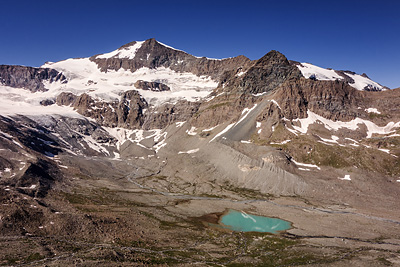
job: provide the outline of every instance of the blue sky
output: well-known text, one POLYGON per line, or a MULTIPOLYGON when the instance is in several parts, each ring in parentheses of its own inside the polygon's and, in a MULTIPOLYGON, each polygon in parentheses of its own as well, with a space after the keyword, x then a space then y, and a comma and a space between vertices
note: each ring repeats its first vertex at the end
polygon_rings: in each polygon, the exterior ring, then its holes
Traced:
POLYGON ((271 50, 278 50, 290 59, 302 62, 309 62, 319 66, 367 73, 372 79, 391 88, 400 87, 400 1, 391 0, 365 1, 338 0, 334 1, 256 1, 250 0, 232 1, 174 1, 117 1, 84 1, 52 1, 0 0, 1 29, 0 34, 0 64, 10 64, 34 66, 40 66, 46 61, 57 61, 72 57, 85 57, 114 50, 130 41, 154 38, 169 45, 195 55, 216 58, 232 57, 242 54, 252 59, 258 59, 271 50))

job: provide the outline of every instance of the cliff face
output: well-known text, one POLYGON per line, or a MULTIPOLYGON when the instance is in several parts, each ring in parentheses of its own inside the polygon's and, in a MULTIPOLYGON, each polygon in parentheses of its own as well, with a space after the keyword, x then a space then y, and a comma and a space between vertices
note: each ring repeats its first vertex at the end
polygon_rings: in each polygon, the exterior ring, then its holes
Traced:
POLYGON ((294 80, 302 77, 301 73, 297 67, 291 65, 287 59, 284 55, 277 51, 271 51, 264 56, 255 63, 244 75, 239 85, 242 91, 254 94, 257 94, 271 91, 284 82, 288 80, 294 80))
POLYGON ((344 82, 338 81, 315 81, 303 78, 297 80, 283 83, 277 90, 274 98, 279 104, 285 117, 290 120, 298 118, 303 118, 307 117, 307 110, 310 110, 326 118, 334 120, 350 120, 356 117, 362 117, 362 113, 358 108, 362 100, 362 92, 359 91, 353 88, 344 82))
POLYGON ((64 75, 53 69, 43 68, 37 68, 21 66, 7 65, 0 65, 0 84, 16 88, 24 88, 32 92, 41 91, 46 91, 45 87, 43 83, 45 80, 51 83, 57 81, 66 82, 66 79, 64 75))
POLYGON ((71 93, 62 93, 56 98, 56 103, 61 106, 71 106, 81 115, 95 119, 98 124, 109 127, 120 127, 130 129, 136 129, 140 128, 149 129, 161 129, 173 123, 185 121, 189 120, 198 110, 200 103, 190 102, 183 100, 173 104, 167 104, 155 107, 149 107, 147 103, 135 89, 124 93, 118 101, 107 102, 94 100, 91 96, 84 94, 77 96, 71 93))
POLYGON ((147 102, 143 99, 137 91, 132 90, 124 93, 119 101, 108 102, 96 101, 93 98, 86 94, 82 94, 78 96, 71 93, 62 93, 58 96, 56 101, 58 105, 64 105, 71 106, 81 115, 95 119, 97 123, 105 126, 114 127, 122 127, 130 129, 142 127, 144 120, 143 112, 148 106, 147 102))

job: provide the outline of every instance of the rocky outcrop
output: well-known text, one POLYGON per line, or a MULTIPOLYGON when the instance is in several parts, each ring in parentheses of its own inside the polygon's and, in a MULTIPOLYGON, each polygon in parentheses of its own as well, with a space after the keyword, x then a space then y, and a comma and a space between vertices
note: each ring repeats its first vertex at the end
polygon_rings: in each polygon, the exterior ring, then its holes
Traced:
POLYGON ((41 91, 47 91, 42 81, 47 81, 51 83, 59 81, 62 82, 67 82, 65 76, 57 71, 53 69, 45 68, 37 68, 21 66, 9 65, 0 65, 0 84, 16 88, 24 88, 32 92, 41 91))
POLYGON ((107 102, 101 101, 95 101, 92 97, 85 93, 78 96, 71 93, 62 92, 57 98, 55 102, 59 105, 66 105, 74 107, 75 110, 82 115, 88 117, 95 119, 101 125, 112 127, 122 127, 131 129, 140 127, 144 121, 143 111, 148 107, 147 103, 135 89, 130 91, 126 91, 121 97, 120 101, 107 102))
MULTIPOLYGON (((219 77, 227 70, 236 69, 251 64, 251 60, 244 56, 241 56, 219 60, 208 59, 204 57, 200 58, 191 55, 185 52, 171 48, 161 44, 154 39, 147 39, 137 51, 134 58, 118 58, 117 56, 106 58, 99 57, 96 55, 89 59, 97 64, 101 71, 106 72, 109 70, 117 70, 121 69, 129 70, 133 72, 143 67, 152 69, 162 67, 169 68, 177 72, 189 72, 199 76, 204 75, 209 76, 215 80, 219 80, 219 77)), ((123 50, 136 44, 136 41, 123 46, 118 50, 123 50)))
POLYGON ((256 61, 254 65, 244 74, 240 82, 239 87, 241 91, 249 93, 256 94, 267 92, 272 90, 286 81, 298 79, 303 76, 298 68, 290 64, 286 57, 278 51, 273 50, 268 53, 260 59, 256 61))
POLYGON ((151 82, 140 80, 139 80, 133 85, 138 89, 154 91, 170 91, 170 87, 162 83, 156 82, 151 82))
POLYGON ((173 123, 177 122, 181 122, 190 120, 193 116, 199 109, 200 103, 196 102, 190 102, 185 100, 181 100, 174 104, 165 104, 161 106, 150 109, 146 112, 145 121, 143 125, 143 129, 161 129, 173 123))
POLYGON ((363 110, 358 109, 362 100, 362 93, 354 88, 353 88, 343 81, 315 81, 303 78, 295 81, 289 81, 283 84, 278 88, 274 98, 279 104, 282 110, 283 116, 288 119, 304 118, 307 117, 307 110, 310 110, 328 119, 347 121, 355 118, 356 117, 363 117, 367 116, 363 110))
POLYGON ((202 127, 209 128, 228 121, 234 121, 236 122, 242 113, 243 109, 246 108, 252 107, 257 100, 254 96, 242 93, 243 94, 225 94, 220 96, 212 101, 202 103, 198 111, 194 115, 191 120, 191 124, 197 127, 202 127))

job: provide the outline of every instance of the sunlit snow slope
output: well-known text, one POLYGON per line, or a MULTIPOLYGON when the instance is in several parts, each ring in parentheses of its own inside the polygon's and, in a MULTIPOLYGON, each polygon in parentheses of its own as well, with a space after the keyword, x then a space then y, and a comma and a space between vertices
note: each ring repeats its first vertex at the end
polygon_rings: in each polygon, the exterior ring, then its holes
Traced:
MULTIPOLYGON (((101 72, 96 64, 87 58, 81 59, 70 59, 54 63, 47 63, 41 67, 56 69, 61 72, 67 77, 68 83, 61 86, 56 84, 50 84, 46 87, 57 94, 63 91, 67 91, 77 94, 86 93, 96 98, 107 100, 118 99, 121 93, 125 91, 135 89, 151 104, 159 104, 166 101, 171 101, 183 98, 190 101, 194 101, 206 96, 217 86, 217 82, 208 77, 202 76, 199 77, 191 73, 179 73, 167 68, 163 67, 155 69, 141 68, 132 73, 130 70, 124 70, 101 72), (172 91, 156 92, 138 89, 134 87, 134 83, 139 80, 160 82, 169 86, 172 91)), ((122 54, 114 53, 119 56, 122 54)))
MULTIPOLYGON (((303 76, 307 78, 313 77, 319 80, 345 80, 345 78, 336 71, 332 69, 327 69, 323 68, 307 63, 302 63, 297 65, 303 76)), ((385 90, 383 86, 375 82, 368 78, 358 74, 353 74, 346 71, 342 73, 350 78, 355 82, 349 82, 349 85, 359 90, 363 90, 367 88, 367 89, 376 91, 385 90)))

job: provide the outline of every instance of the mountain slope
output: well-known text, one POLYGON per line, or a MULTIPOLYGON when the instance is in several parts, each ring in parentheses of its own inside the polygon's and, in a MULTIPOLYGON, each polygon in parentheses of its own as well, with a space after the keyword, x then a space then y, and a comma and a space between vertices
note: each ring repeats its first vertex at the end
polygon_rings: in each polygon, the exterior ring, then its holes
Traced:
POLYGON ((355 73, 351 71, 345 71, 339 70, 341 71, 330 69, 326 69, 307 63, 305 63, 291 62, 298 67, 304 77, 309 78, 316 80, 330 80, 332 81, 339 80, 347 82, 349 85, 359 90, 372 91, 380 91, 389 89, 373 81, 364 73, 361 75, 355 73))
POLYGON ((308 264, 338 266, 352 265, 379 266, 383 259, 395 262, 399 247, 400 167, 400 90, 387 90, 365 77, 346 71, 325 70, 309 64, 290 61, 278 51, 271 51, 258 60, 252 61, 242 56, 219 60, 195 57, 151 39, 141 42, 132 42, 112 52, 79 59, 72 59, 46 64, 41 68, 1 66, 0 105, 0 201, 3 208, 0 212, 0 242, 4 249, 0 254, 0 262, 9 265, 72 265, 79 262, 85 265, 131 265, 178 264, 223 265, 236 264, 259 265, 291 265, 308 264), (240 233, 220 231, 218 225, 222 215, 229 209, 240 210, 247 219, 253 214, 277 217, 290 221, 293 228, 274 236, 255 233, 240 233), (370 231, 359 231, 367 226, 370 231))

